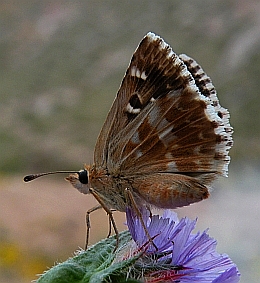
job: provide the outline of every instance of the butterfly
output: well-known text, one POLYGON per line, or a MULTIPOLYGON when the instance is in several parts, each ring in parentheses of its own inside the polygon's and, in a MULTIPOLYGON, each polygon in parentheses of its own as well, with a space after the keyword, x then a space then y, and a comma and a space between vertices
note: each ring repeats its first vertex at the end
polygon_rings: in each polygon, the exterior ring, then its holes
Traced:
POLYGON ((220 175, 227 176, 230 159, 228 153, 233 143, 232 138, 233 130, 229 122, 229 111, 220 105, 216 92, 211 80, 196 61, 186 55, 177 55, 163 39, 153 33, 149 32, 142 40, 133 55, 115 99, 99 135, 96 144, 94 152, 94 161, 92 165, 85 165, 83 170, 71 174, 66 178, 76 189, 85 194, 92 194, 97 200, 99 205, 88 211, 91 212, 101 207, 105 209, 117 234, 117 229, 112 214, 113 210, 125 212, 127 206, 132 208, 138 213, 140 207, 171 209, 188 205, 208 198, 212 182, 220 175))

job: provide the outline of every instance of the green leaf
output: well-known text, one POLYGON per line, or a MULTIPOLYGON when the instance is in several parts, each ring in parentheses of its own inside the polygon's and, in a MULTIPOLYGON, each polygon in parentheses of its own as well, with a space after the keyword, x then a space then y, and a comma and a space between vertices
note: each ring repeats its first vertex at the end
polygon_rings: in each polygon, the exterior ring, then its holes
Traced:
POLYGON ((86 283, 117 282, 122 283, 126 282, 129 283, 140 282, 133 279, 127 279, 127 272, 130 266, 134 264, 138 257, 134 257, 120 261, 114 261, 115 257, 125 245, 131 241, 131 237, 128 231, 126 231, 119 234, 119 247, 115 252, 116 240, 115 236, 109 238, 101 241, 91 247, 86 251, 80 251, 76 256, 56 265, 42 275, 37 281, 39 283, 73 283, 82 282, 86 283))

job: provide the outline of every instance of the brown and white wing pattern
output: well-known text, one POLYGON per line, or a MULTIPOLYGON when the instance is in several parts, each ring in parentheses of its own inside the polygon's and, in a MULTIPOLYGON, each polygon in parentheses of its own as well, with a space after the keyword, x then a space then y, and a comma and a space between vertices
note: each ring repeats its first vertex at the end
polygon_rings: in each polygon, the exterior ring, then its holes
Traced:
POLYGON ((219 175, 227 175, 230 158, 227 153, 232 145, 232 129, 229 123, 229 114, 227 110, 220 106, 214 87, 210 79, 196 62, 186 55, 176 55, 165 41, 152 33, 148 33, 144 38, 134 53, 116 98, 101 132, 97 143, 94 157, 96 165, 106 167, 108 172, 112 175, 131 180, 133 191, 138 194, 149 203, 159 207, 168 207, 172 208, 189 204, 208 197, 208 186, 219 175))
POLYGON ((134 124, 136 119, 145 107, 152 101, 160 96, 164 96, 169 92, 176 89, 180 89, 185 82, 190 79, 186 67, 168 45, 158 36, 152 33, 148 33, 140 43, 133 55, 129 66, 124 77, 115 99, 100 133, 96 145, 94 155, 94 160, 95 164, 102 165, 106 164, 109 148, 118 135, 130 122, 134 124))

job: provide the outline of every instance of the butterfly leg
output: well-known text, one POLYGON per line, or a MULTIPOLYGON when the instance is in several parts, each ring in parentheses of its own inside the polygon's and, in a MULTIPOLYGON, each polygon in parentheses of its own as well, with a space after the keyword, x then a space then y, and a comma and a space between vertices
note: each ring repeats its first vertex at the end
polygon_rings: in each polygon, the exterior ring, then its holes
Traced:
POLYGON ((103 207, 100 205, 98 205, 90 209, 86 212, 86 229, 87 227, 86 235, 85 250, 87 250, 89 239, 91 225, 90 224, 90 214, 95 211, 103 207))
MULTIPOLYGON (((109 218, 109 229, 107 237, 108 239, 111 235, 112 231, 112 226, 110 216, 109 218)), ((112 213, 116 211, 116 210, 111 209, 111 211, 112 213)))
MULTIPOLYGON (((104 202, 100 197, 98 193, 92 188, 90 188, 89 191, 95 198, 100 204, 99 206, 103 208, 105 210, 109 217, 109 221, 113 228, 116 236, 116 244, 115 251, 118 248, 119 244, 119 234, 113 215, 113 210, 112 210, 108 207, 107 206, 104 202)), ((109 233, 110 235, 110 232, 109 233)))
MULTIPOLYGON (((157 246, 154 244, 153 240, 150 235, 145 224, 143 220, 142 215, 136 203, 132 193, 131 192, 128 188, 125 191, 126 193, 131 207, 135 212, 137 216, 140 220, 143 228, 147 237, 148 238, 150 243, 153 245, 156 250, 158 250, 157 246)), ((149 210, 150 211, 150 215, 151 215, 151 211, 149 210)))

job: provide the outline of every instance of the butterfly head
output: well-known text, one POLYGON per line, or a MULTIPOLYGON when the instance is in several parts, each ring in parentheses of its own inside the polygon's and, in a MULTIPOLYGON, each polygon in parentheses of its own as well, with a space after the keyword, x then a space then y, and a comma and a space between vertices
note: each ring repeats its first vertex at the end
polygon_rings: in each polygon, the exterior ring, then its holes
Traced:
POLYGON ((65 179, 71 183, 73 187, 74 187, 82 193, 87 194, 89 193, 89 172, 87 168, 84 169, 79 171, 79 172, 72 174, 68 175, 70 176, 66 178, 65 179))

